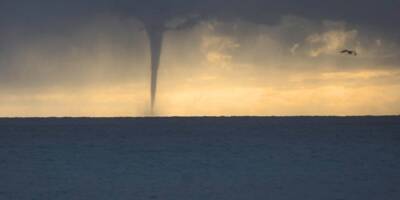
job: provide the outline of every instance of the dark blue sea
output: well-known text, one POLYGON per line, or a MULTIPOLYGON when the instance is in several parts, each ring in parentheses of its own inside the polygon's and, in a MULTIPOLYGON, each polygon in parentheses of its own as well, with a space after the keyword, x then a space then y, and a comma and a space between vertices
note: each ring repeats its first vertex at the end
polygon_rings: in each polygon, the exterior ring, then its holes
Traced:
POLYGON ((199 117, 194 118, 83 118, 11 119, 0 119, 0 200, 145 200, 149 199, 172 200, 365 200, 400 200, 400 117, 199 117))

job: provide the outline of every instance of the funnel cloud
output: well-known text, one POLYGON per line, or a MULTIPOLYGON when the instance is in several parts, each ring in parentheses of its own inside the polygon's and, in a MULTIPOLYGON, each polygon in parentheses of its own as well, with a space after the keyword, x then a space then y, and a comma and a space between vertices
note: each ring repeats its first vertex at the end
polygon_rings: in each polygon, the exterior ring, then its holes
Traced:
POLYGON ((159 67, 162 48, 163 36, 164 30, 162 25, 160 26, 147 26, 146 29, 150 44, 151 58, 151 89, 150 93, 151 103, 151 112, 155 111, 154 110, 155 103, 156 99, 158 72, 159 67))

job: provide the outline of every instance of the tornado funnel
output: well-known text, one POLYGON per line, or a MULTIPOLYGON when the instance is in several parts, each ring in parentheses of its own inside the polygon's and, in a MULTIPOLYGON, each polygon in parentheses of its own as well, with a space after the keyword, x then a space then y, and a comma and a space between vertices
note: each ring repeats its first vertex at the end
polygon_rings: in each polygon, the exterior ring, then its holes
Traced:
POLYGON ((150 93, 151 112, 153 115, 156 101, 157 86, 158 78, 158 70, 159 68, 161 55, 163 38, 163 32, 164 32, 163 28, 157 27, 147 27, 146 30, 148 37, 150 45, 151 61, 151 77, 150 88, 151 86, 150 93))

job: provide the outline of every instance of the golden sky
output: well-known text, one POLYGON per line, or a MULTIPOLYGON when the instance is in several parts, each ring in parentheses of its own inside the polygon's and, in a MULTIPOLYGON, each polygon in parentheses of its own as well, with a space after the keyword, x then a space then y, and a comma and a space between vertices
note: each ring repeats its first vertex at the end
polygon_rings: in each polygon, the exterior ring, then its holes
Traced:
MULTIPOLYGON (((263 25, 239 21, 231 22, 205 21, 189 30, 168 32, 165 37, 161 61, 156 107, 156 114, 164 116, 245 115, 391 115, 400 114, 400 76, 399 47, 388 37, 338 21, 327 21, 319 22, 292 16, 285 16, 275 25, 263 25), (341 55, 337 52, 345 48, 354 49, 360 56, 341 55)), ((106 18, 84 25, 69 37, 53 35, 26 41, 12 40, 13 49, 0 61, 1 65, 13 66, 1 71, 0 116, 11 117, 50 116, 141 116, 149 114, 149 49, 146 36, 139 22, 132 20, 127 23, 111 17, 106 18)))

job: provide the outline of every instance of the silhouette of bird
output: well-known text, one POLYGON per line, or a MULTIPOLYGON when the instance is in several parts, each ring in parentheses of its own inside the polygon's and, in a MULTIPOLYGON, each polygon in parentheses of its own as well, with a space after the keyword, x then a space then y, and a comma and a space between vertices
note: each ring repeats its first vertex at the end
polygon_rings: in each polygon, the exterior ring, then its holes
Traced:
POLYGON ((345 49, 341 51, 340 52, 340 53, 345 54, 357 56, 358 55, 356 51, 352 50, 345 49))

